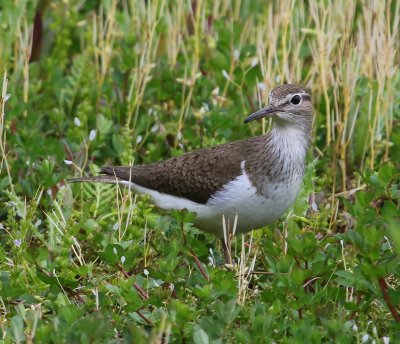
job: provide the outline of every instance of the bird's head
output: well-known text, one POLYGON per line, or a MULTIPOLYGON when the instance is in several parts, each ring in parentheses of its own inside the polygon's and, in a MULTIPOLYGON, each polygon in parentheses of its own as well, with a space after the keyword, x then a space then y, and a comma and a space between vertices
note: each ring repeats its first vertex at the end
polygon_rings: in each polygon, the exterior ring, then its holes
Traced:
POLYGON ((285 125, 289 124, 300 125, 308 124, 312 123, 313 113, 314 113, 310 94, 306 89, 298 85, 292 84, 285 84, 277 87, 270 92, 269 97, 269 104, 264 108, 254 113, 245 119, 245 123, 265 117, 271 117, 274 121, 285 125))

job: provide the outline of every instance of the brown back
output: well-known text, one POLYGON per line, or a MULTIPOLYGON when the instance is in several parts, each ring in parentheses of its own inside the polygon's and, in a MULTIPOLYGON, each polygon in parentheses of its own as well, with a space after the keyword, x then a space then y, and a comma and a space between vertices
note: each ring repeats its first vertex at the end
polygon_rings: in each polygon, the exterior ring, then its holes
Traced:
POLYGON ((101 168, 101 173, 114 176, 120 179, 126 180, 150 189, 180 197, 183 197, 198 203, 205 204, 212 195, 219 190, 227 183, 233 180, 242 173, 241 168, 241 162, 248 159, 250 155, 258 151, 257 147, 266 137, 260 136, 233 142, 214 147, 204 148, 173 158, 157 163, 145 165, 123 167, 125 166, 109 166, 101 168))

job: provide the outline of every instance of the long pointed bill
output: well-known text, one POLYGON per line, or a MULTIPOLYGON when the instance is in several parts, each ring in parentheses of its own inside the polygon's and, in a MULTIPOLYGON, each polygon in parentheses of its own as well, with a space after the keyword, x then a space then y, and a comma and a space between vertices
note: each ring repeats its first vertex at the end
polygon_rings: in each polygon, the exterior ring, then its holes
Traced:
POLYGON ((247 123, 252 121, 258 119, 268 116, 269 116, 279 111, 278 108, 275 107, 271 105, 268 106, 252 114, 244 120, 244 123, 247 123))

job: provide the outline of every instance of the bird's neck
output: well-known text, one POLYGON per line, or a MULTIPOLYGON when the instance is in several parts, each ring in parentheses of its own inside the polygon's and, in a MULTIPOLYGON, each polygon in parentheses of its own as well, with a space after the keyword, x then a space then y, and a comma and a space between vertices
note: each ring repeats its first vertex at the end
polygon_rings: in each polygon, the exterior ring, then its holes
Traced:
POLYGON ((297 124, 285 123, 276 123, 268 134, 267 133, 268 138, 266 141, 268 151, 273 151, 273 154, 281 155, 289 159, 291 158, 295 160, 304 160, 308 148, 311 141, 312 124, 310 123, 297 124))
POLYGON ((256 188, 258 193, 266 197, 270 197, 272 191, 275 192, 270 188, 274 188, 279 184, 284 185, 298 185, 304 174, 306 154, 311 140, 311 125, 307 127, 298 126, 293 124, 281 125, 280 123, 275 125, 272 129, 257 142, 261 145, 257 150, 257 153, 250 153, 246 161, 246 170, 252 183, 256 188))

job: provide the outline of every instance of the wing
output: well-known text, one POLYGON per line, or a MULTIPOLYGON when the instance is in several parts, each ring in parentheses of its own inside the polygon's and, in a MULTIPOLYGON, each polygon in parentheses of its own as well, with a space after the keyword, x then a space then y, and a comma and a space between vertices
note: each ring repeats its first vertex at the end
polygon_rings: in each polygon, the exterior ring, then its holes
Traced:
POLYGON ((205 204, 212 195, 219 190, 227 183, 241 174, 241 162, 247 158, 250 152, 255 150, 254 144, 258 143, 257 136, 249 139, 233 142, 213 147, 201 149, 173 158, 158 163, 136 166, 109 166, 101 168, 101 173, 108 175, 115 176, 120 179, 126 180, 150 189, 180 197, 184 197, 198 203, 205 204))

